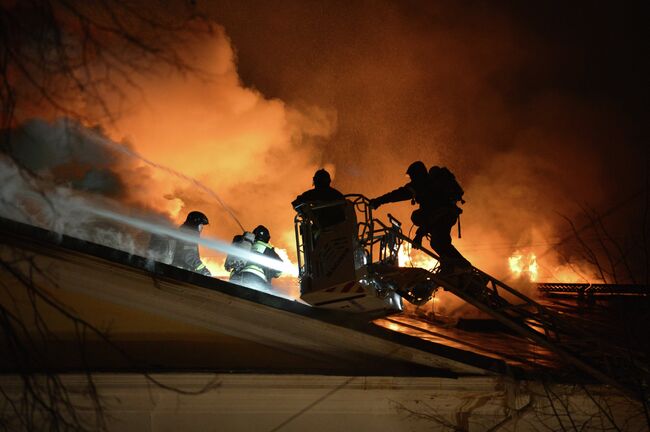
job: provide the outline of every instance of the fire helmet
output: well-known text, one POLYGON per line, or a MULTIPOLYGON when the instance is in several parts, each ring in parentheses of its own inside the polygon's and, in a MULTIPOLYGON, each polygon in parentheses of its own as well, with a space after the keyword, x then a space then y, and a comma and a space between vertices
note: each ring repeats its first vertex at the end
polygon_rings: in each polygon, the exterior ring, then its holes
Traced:
POLYGON ((313 179, 313 183, 315 187, 319 188, 320 187, 326 187, 330 185, 331 181, 331 177, 329 173, 329 172, 324 169, 319 169, 319 170, 315 172, 313 179))
POLYGON ((195 226, 202 225, 208 225, 209 223, 207 216, 201 212, 197 211, 191 211, 187 216, 185 223, 185 225, 195 226))
POLYGON ((255 239, 263 242, 268 243, 271 237, 268 228, 262 225, 258 225, 253 231, 254 236, 255 234, 255 239))
POLYGON ((407 169, 406 174, 410 176, 412 180, 413 179, 425 177, 429 174, 425 165, 422 161, 416 161, 411 164, 407 169))

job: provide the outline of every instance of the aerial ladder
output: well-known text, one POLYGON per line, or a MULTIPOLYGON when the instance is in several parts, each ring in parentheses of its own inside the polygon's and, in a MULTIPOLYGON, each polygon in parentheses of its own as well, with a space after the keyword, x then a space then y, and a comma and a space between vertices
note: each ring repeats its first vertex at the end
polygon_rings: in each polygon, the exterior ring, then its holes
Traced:
MULTIPOLYGON (((562 360, 599 381, 617 388, 633 398, 646 400, 650 375, 648 359, 630 347, 607 340, 598 329, 589 324, 547 308, 513 288, 475 267, 465 267, 455 272, 441 274, 435 269, 424 269, 412 267, 398 267, 398 252, 403 243, 413 243, 402 231, 400 222, 390 215, 388 224, 373 217, 369 200, 361 195, 346 195, 346 201, 323 203, 307 203, 298 208, 295 223, 301 293, 301 299, 314 306, 344 310, 377 317, 402 312, 403 306, 402 299, 419 306, 427 303, 438 289, 446 290, 488 315, 521 336, 552 352, 562 360), (338 207, 339 218, 324 223, 319 220, 319 212, 338 207)), ((440 258, 433 252, 421 247, 422 252, 436 260, 440 258)))

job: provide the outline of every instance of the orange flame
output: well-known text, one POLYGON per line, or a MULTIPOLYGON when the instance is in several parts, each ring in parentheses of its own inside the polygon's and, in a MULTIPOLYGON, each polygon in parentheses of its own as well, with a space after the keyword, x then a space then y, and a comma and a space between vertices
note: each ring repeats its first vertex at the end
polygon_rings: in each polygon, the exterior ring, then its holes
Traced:
POLYGON ((527 253, 516 252, 508 258, 508 262, 510 270, 516 277, 526 277, 531 281, 536 281, 538 277, 538 271, 539 269, 536 256, 533 252, 527 253))
POLYGON ((438 261, 419 251, 415 250, 411 247, 405 244, 400 249, 398 256, 398 265, 401 267, 416 267, 431 270, 437 267, 438 261))

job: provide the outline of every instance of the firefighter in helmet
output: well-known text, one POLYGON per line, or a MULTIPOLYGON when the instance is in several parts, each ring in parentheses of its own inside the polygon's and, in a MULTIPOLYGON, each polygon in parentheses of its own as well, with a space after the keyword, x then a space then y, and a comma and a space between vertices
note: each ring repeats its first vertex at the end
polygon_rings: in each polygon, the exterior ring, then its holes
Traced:
POLYGON ((416 161, 409 166, 406 172, 411 181, 405 185, 379 197, 370 200, 370 205, 375 209, 384 204, 388 203, 411 200, 412 204, 419 204, 419 208, 412 213, 411 220, 418 227, 413 243, 414 247, 420 247, 422 240, 427 234, 430 238, 430 247, 440 256, 440 273, 451 273, 460 268, 465 269, 471 265, 452 244, 450 232, 459 217, 456 206, 451 207, 448 198, 433 181, 424 163, 420 161, 416 161))
MULTIPOLYGON (((277 270, 266 267, 258 263, 249 260, 240 268, 234 268, 229 280, 259 290, 270 291, 271 287, 271 280, 280 276, 281 272, 277 270)), ((258 225, 253 231, 254 239, 250 251, 281 262, 283 261, 276 252, 274 248, 269 242, 271 237, 268 228, 262 225, 258 225)))
POLYGON ((345 199, 344 195, 339 191, 331 186, 331 177, 328 171, 324 169, 318 169, 313 176, 313 182, 314 188, 307 191, 296 197, 292 204, 295 210, 299 212, 303 211, 303 205, 308 203, 317 204, 324 204, 329 202, 338 203, 342 205, 335 205, 314 210, 313 215, 319 228, 325 228, 340 223, 345 219, 345 215, 343 206, 345 199))
MULTIPOLYGON (((200 258, 198 244, 194 242, 182 240, 178 240, 175 244, 172 265, 202 274, 206 276, 211 276, 210 272, 200 258)), ((188 214, 184 223, 178 228, 182 232, 194 236, 198 239, 205 225, 209 223, 207 216, 201 212, 197 211, 193 211, 188 214)))

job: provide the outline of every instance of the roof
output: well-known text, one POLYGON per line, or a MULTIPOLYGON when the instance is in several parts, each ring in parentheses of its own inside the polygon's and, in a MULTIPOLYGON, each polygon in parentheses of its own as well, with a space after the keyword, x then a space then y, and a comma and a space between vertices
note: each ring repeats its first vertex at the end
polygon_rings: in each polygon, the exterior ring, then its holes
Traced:
MULTIPOLYGON (((90 298, 104 306, 95 306, 96 311, 126 308, 130 314, 150 317, 205 330, 204 339, 213 341, 212 345, 226 344, 229 350, 240 350, 239 355, 232 351, 227 362, 223 356, 208 364, 182 365, 202 369, 231 369, 241 363, 249 370, 302 371, 318 370, 321 374, 329 368, 335 373, 404 375, 419 374, 440 376, 487 375, 521 372, 501 358, 400 332, 375 324, 366 318, 336 311, 318 309, 293 301, 159 263, 152 265, 144 258, 14 221, 0 219, 0 235, 3 255, 30 257, 30 260, 18 260, 17 265, 25 272, 31 262, 48 274, 48 290, 54 290, 74 302, 76 298, 90 298), (264 356, 277 356, 288 365, 284 368, 264 356)), ((163 333, 153 338, 158 341, 159 352, 169 349, 193 350, 186 341, 166 339, 163 333)), ((164 369, 175 369, 179 365, 163 356, 147 360, 147 364, 164 369)), ((133 328, 130 334, 142 344, 148 336, 133 328)), ((112 362, 106 360, 95 365, 96 369, 111 369, 112 362)), ((140 355, 156 356, 146 351, 140 355)))

